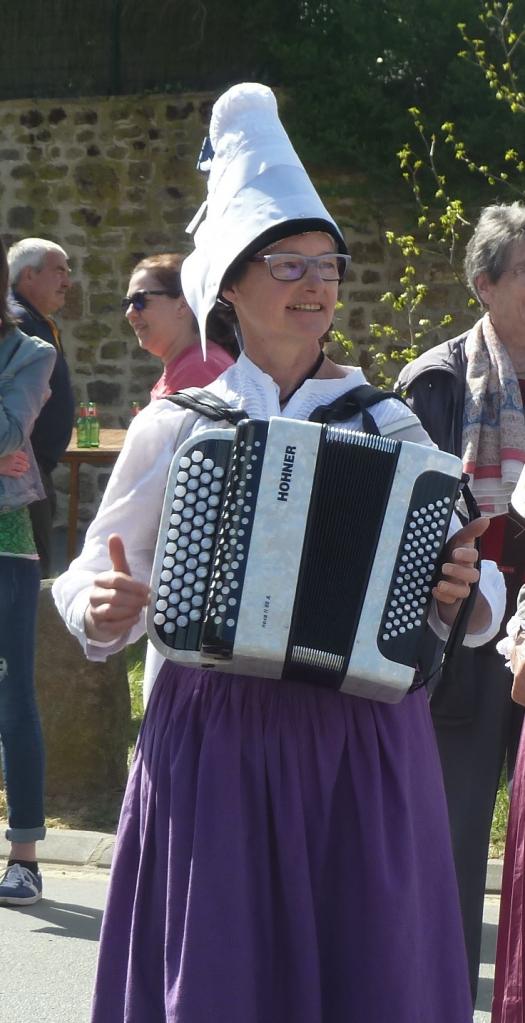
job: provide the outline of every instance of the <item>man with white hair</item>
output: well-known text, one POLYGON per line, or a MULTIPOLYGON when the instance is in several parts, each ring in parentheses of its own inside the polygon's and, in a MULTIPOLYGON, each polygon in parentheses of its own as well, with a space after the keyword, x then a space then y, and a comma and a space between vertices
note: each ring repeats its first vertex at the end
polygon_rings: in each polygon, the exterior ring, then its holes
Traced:
POLYGON ((51 575, 51 554, 52 522, 56 505, 56 496, 51 474, 70 441, 75 415, 75 399, 58 329, 52 315, 64 305, 67 290, 70 286, 70 273, 67 254, 61 246, 47 239, 25 238, 13 245, 8 252, 9 274, 14 301, 14 311, 21 329, 28 335, 38 337, 53 344, 57 352, 56 362, 50 381, 51 395, 37 419, 31 436, 31 440, 46 493, 46 498, 31 505, 30 510, 34 536, 41 563, 42 577, 51 575))

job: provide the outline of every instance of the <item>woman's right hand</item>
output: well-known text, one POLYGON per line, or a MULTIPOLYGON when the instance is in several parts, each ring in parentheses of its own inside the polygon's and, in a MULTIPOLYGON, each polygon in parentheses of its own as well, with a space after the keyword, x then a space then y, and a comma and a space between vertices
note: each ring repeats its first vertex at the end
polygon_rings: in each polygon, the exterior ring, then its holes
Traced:
POLYGON ((108 539, 108 549, 113 569, 96 575, 90 594, 88 607, 85 614, 85 630, 88 638, 102 642, 108 642, 122 638, 139 620, 144 608, 148 604, 150 596, 149 587, 133 578, 128 565, 122 539, 114 533, 108 539))
POLYGON ((16 478, 19 478, 27 472, 30 466, 28 455, 24 451, 19 450, 8 455, 0 456, 0 475, 16 478))

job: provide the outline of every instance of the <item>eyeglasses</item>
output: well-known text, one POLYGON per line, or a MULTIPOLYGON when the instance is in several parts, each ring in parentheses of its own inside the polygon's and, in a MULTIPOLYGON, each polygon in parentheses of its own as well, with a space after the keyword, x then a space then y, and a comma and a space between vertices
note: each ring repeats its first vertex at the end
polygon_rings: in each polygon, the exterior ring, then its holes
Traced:
POLYGON ((351 256, 332 253, 309 257, 301 255, 279 252, 261 255, 255 255, 249 260, 255 262, 265 262, 273 278, 279 281, 297 281, 304 277, 310 265, 314 265, 322 281, 342 281, 347 268, 351 260, 351 256))
POLYGON ((502 271, 501 275, 506 274, 513 274, 511 275, 518 279, 525 277, 525 263, 521 263, 513 267, 508 268, 502 271))
POLYGON ((147 308, 149 296, 156 295, 166 295, 173 298, 177 298, 181 295, 176 295, 165 290, 140 290, 135 292, 130 296, 123 298, 121 302, 122 313, 126 313, 131 305, 135 311, 140 312, 147 308))

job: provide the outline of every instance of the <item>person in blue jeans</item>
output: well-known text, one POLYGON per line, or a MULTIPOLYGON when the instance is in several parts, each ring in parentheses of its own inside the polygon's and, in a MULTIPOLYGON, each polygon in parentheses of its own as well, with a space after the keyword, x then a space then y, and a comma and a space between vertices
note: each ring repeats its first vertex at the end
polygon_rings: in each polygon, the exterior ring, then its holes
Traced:
POLYGON ((8 308, 8 270, 5 250, 0 240, 0 608, 0 747, 8 808, 7 838, 10 843, 10 853, 6 870, 0 881, 0 904, 25 905, 38 901, 42 894, 42 881, 36 855, 36 842, 45 837, 44 798, 44 749, 34 684, 35 627, 40 579, 40 568, 27 505, 42 498, 44 491, 29 438, 34 422, 49 394, 49 380, 56 357, 55 348, 40 339, 28 337, 17 328, 8 308))

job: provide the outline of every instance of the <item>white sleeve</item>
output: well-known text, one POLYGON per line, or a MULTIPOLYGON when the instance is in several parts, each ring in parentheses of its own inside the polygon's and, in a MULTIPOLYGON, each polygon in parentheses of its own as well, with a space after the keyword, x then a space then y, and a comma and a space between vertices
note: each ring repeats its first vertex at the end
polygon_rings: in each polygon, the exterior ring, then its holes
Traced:
POLYGON ((103 660, 138 638, 145 632, 145 619, 141 620, 126 636, 108 644, 92 641, 85 636, 84 617, 88 605, 90 588, 96 575, 111 568, 107 544, 109 534, 116 533, 122 538, 130 570, 134 578, 149 584, 167 476, 186 412, 175 410, 171 403, 159 400, 150 405, 134 418, 128 430, 123 448, 113 470, 96 517, 88 528, 82 552, 53 584, 53 595, 58 609, 70 632, 78 638, 89 660, 103 660))

